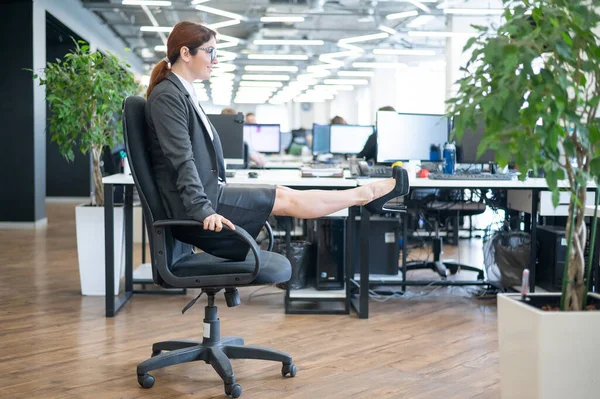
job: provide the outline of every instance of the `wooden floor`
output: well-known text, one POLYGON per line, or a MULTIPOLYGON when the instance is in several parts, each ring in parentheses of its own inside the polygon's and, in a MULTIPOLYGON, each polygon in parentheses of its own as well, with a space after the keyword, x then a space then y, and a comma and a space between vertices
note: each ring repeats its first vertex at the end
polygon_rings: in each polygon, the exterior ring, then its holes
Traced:
MULTIPOLYGON (((247 344, 271 347, 291 354, 299 371, 294 379, 280 377, 281 365, 264 361, 232 360, 237 379, 243 388, 243 398, 445 398, 496 398, 500 397, 495 300, 474 299, 462 288, 418 288, 405 298, 394 298, 382 303, 370 301, 370 319, 362 321, 355 316, 284 315, 283 294, 270 287, 249 298, 257 288, 241 289, 242 306, 227 309, 221 294, 218 301, 222 334, 243 336, 247 344)), ((0 398, 224 398, 222 382, 212 368, 204 363, 184 364, 153 372, 157 382, 151 390, 140 389, 136 379, 136 365, 150 356, 152 342, 171 339, 201 339, 203 306, 195 306, 182 316, 181 310, 196 292, 189 292, 187 296, 135 296, 115 318, 104 318, 104 297, 84 297, 80 296, 73 204, 47 204, 48 228, 36 231, 0 230, 0 398)), ((479 240, 461 241, 460 260, 481 259, 481 245, 479 240)), ((452 256, 451 247, 447 247, 445 255, 452 256)))

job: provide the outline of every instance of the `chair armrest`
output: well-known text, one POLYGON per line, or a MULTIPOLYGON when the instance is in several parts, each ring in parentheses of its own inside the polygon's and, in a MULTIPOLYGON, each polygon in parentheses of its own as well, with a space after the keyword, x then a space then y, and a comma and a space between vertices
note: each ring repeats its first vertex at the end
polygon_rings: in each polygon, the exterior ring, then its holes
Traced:
MULTIPOLYGON (((247 231, 239 226, 235 225, 235 230, 231 230, 228 226, 223 225, 223 230, 228 230, 233 232, 239 240, 248 244, 255 258, 255 270, 251 273, 245 273, 241 275, 245 277, 236 280, 236 284, 247 284, 254 280, 258 275, 260 271, 261 265, 260 251, 256 242, 247 231)), ((162 228, 166 227, 185 226, 203 228, 203 223, 195 220, 189 220, 167 219, 165 220, 158 220, 153 223, 153 227, 162 228)), ((235 276, 233 275, 213 275, 204 277, 212 280, 220 277, 235 276)))
POLYGON ((268 221, 265 221, 265 225, 264 225, 266 229, 269 241, 269 245, 268 246, 267 251, 272 252, 274 245, 274 236, 273 231, 268 221))

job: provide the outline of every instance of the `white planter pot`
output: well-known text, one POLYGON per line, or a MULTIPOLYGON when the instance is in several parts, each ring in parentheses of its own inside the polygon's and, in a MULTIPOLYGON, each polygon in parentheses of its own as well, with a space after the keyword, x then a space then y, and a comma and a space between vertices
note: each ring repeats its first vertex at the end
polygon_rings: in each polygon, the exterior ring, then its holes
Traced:
MULTIPOLYGON (((600 311, 564 312, 544 311, 519 301, 520 294, 498 294, 498 316, 501 392, 502 399, 579 399, 600 397, 600 374, 597 369, 600 356, 600 345, 596 342, 600 331, 600 311)), ((544 296, 549 294, 530 294, 534 296, 544 296)), ((597 294, 589 293, 596 298, 600 298, 597 294)))
MULTIPOLYGON (((96 207, 81 205, 76 207, 76 227, 79 269, 82 295, 105 295, 105 264, 104 207, 96 207)), ((122 207, 114 207, 114 242, 115 293, 119 293, 121 279, 124 275, 125 254, 124 249, 124 215, 122 207)))

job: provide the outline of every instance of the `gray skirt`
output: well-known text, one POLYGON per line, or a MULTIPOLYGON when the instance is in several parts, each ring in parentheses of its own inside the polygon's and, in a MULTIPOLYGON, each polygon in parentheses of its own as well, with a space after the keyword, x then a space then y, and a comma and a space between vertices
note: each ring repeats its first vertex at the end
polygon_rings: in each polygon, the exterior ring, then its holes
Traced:
MULTIPOLYGON (((215 211, 236 225, 241 227, 249 233, 253 238, 257 237, 272 211, 275 200, 276 188, 271 185, 261 185, 227 184, 219 186, 218 200, 215 211)), ((244 260, 249 250, 249 246, 238 239, 234 232, 224 231, 218 233, 190 227, 179 227, 173 229, 173 236, 178 240, 193 245, 202 250, 215 256, 236 261, 244 260)))

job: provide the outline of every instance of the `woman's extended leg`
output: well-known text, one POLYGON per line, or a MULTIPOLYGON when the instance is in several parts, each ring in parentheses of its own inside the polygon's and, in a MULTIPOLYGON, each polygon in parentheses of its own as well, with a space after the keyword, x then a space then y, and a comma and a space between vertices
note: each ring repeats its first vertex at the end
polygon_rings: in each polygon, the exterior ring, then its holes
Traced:
POLYGON ((367 185, 351 189, 335 191, 331 190, 296 190, 286 187, 277 186, 275 202, 271 213, 276 216, 289 216, 306 219, 319 218, 348 207, 359 205, 364 205, 391 192, 394 188, 396 183, 394 179, 390 178, 367 185))

